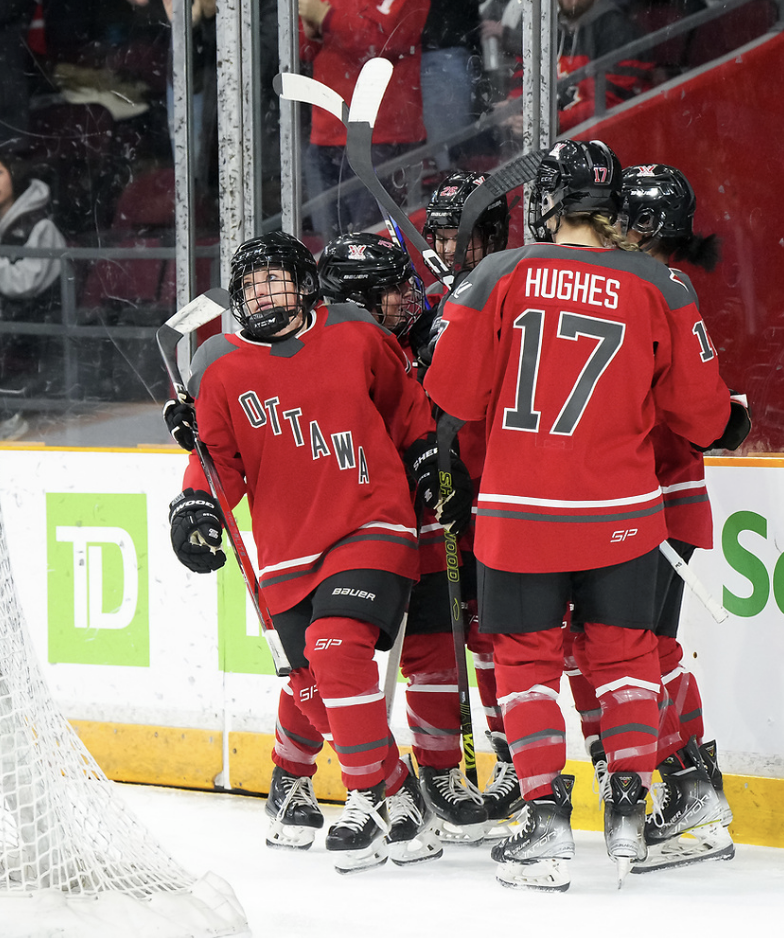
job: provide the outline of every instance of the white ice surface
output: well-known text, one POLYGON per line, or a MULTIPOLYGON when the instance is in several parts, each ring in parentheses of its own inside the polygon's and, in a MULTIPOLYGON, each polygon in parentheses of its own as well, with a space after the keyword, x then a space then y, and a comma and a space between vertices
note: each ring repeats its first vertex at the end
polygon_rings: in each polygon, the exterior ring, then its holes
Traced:
MULTIPOLYGON (((337 874, 323 845, 323 830, 309 851, 272 850, 265 846, 266 818, 263 799, 222 794, 122 785, 117 792, 171 854, 197 877, 210 870, 229 882, 244 908, 254 938, 483 938, 487 936, 578 936, 582 938, 655 934, 731 936, 782 934, 784 915, 784 850, 740 845, 731 862, 706 862, 679 870, 628 876, 622 891, 617 888, 614 867, 605 852, 601 833, 576 832, 577 854, 571 865, 571 888, 563 895, 503 889, 496 881, 488 847, 449 847, 441 859, 404 869, 388 863, 375 870, 346 876, 337 874)), ((326 825, 339 816, 340 806, 325 805, 326 825)))

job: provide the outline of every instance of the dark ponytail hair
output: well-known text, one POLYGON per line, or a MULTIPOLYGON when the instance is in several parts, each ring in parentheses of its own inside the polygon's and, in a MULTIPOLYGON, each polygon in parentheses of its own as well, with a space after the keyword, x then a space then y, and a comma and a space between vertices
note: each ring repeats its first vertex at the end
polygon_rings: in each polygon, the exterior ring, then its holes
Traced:
POLYGON ((666 239, 661 239, 661 245, 664 250, 673 261, 686 261, 709 272, 713 271, 721 258, 721 240, 716 234, 705 236, 697 233, 693 233, 686 238, 666 239))

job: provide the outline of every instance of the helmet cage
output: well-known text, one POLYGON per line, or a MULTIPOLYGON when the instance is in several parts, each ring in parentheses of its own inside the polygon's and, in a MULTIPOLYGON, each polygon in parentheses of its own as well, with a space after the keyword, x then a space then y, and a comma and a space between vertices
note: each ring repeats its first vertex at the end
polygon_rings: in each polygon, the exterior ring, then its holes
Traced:
POLYGON ((307 314, 315 305, 319 294, 316 262, 306 247, 296 239, 282 232, 277 232, 270 235, 250 240, 240 245, 232 259, 229 289, 232 314, 241 326, 243 334, 254 340, 266 341, 283 329, 300 313, 307 314), (291 279, 291 284, 286 284, 282 290, 268 276, 277 271, 285 271, 291 279), (276 304, 270 307, 257 308, 252 296, 260 298, 274 294, 276 304), (256 285, 245 279, 257 272, 264 272, 267 276, 256 285))
MULTIPOLYGON (((431 248, 438 253, 437 242, 437 233, 439 229, 458 229, 466 200, 471 194, 490 175, 473 172, 458 171, 449 175, 434 191, 426 210, 426 219, 423 229, 423 234, 431 248)), ((474 225, 474 234, 478 233, 481 239, 482 257, 490 253, 505 249, 508 243, 509 221, 509 210, 506 195, 502 195, 487 207, 474 225)), ((482 258, 477 258, 473 264, 466 263, 466 268, 473 266, 482 258)))

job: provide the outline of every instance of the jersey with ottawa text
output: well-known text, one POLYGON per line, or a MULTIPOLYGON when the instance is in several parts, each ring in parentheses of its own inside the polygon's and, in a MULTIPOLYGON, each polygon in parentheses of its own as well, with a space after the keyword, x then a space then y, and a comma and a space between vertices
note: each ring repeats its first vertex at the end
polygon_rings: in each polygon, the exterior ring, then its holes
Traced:
POLYGON ((463 420, 488 419, 487 452, 478 502, 475 553, 487 567, 514 572, 549 572, 589 569, 626 561, 653 549, 667 534, 650 433, 657 419, 699 446, 707 446, 722 433, 729 416, 729 391, 719 375, 717 357, 690 291, 666 266, 644 254, 613 249, 536 244, 486 257, 446 302, 442 332, 424 386, 442 409, 463 420))
MULTIPOLYGON (((189 391, 195 399, 199 434, 212 455, 232 506, 247 492, 264 596, 273 614, 287 610, 309 594, 324 578, 345 570, 364 568, 385 570, 416 580, 418 575, 416 522, 401 454, 417 439, 434 429, 429 403, 420 384, 407 375, 405 359, 395 339, 364 311, 352 304, 318 305, 307 328, 278 343, 254 343, 234 334, 212 337, 194 355, 189 391)), ((198 459, 192 454, 183 485, 208 489, 198 459)))

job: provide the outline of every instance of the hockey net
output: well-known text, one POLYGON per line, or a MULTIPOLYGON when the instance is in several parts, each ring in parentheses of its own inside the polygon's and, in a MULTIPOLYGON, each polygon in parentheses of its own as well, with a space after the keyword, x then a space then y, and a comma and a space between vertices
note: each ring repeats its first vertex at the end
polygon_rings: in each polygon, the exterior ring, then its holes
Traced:
POLYGON ((198 881, 175 862, 124 805, 115 784, 106 777, 52 699, 38 665, 13 582, 3 518, 0 511, 0 917, 2 938, 37 938, 54 934, 61 938, 97 938, 154 935, 158 938, 213 938, 250 935, 243 911, 229 885, 211 872, 198 881))

